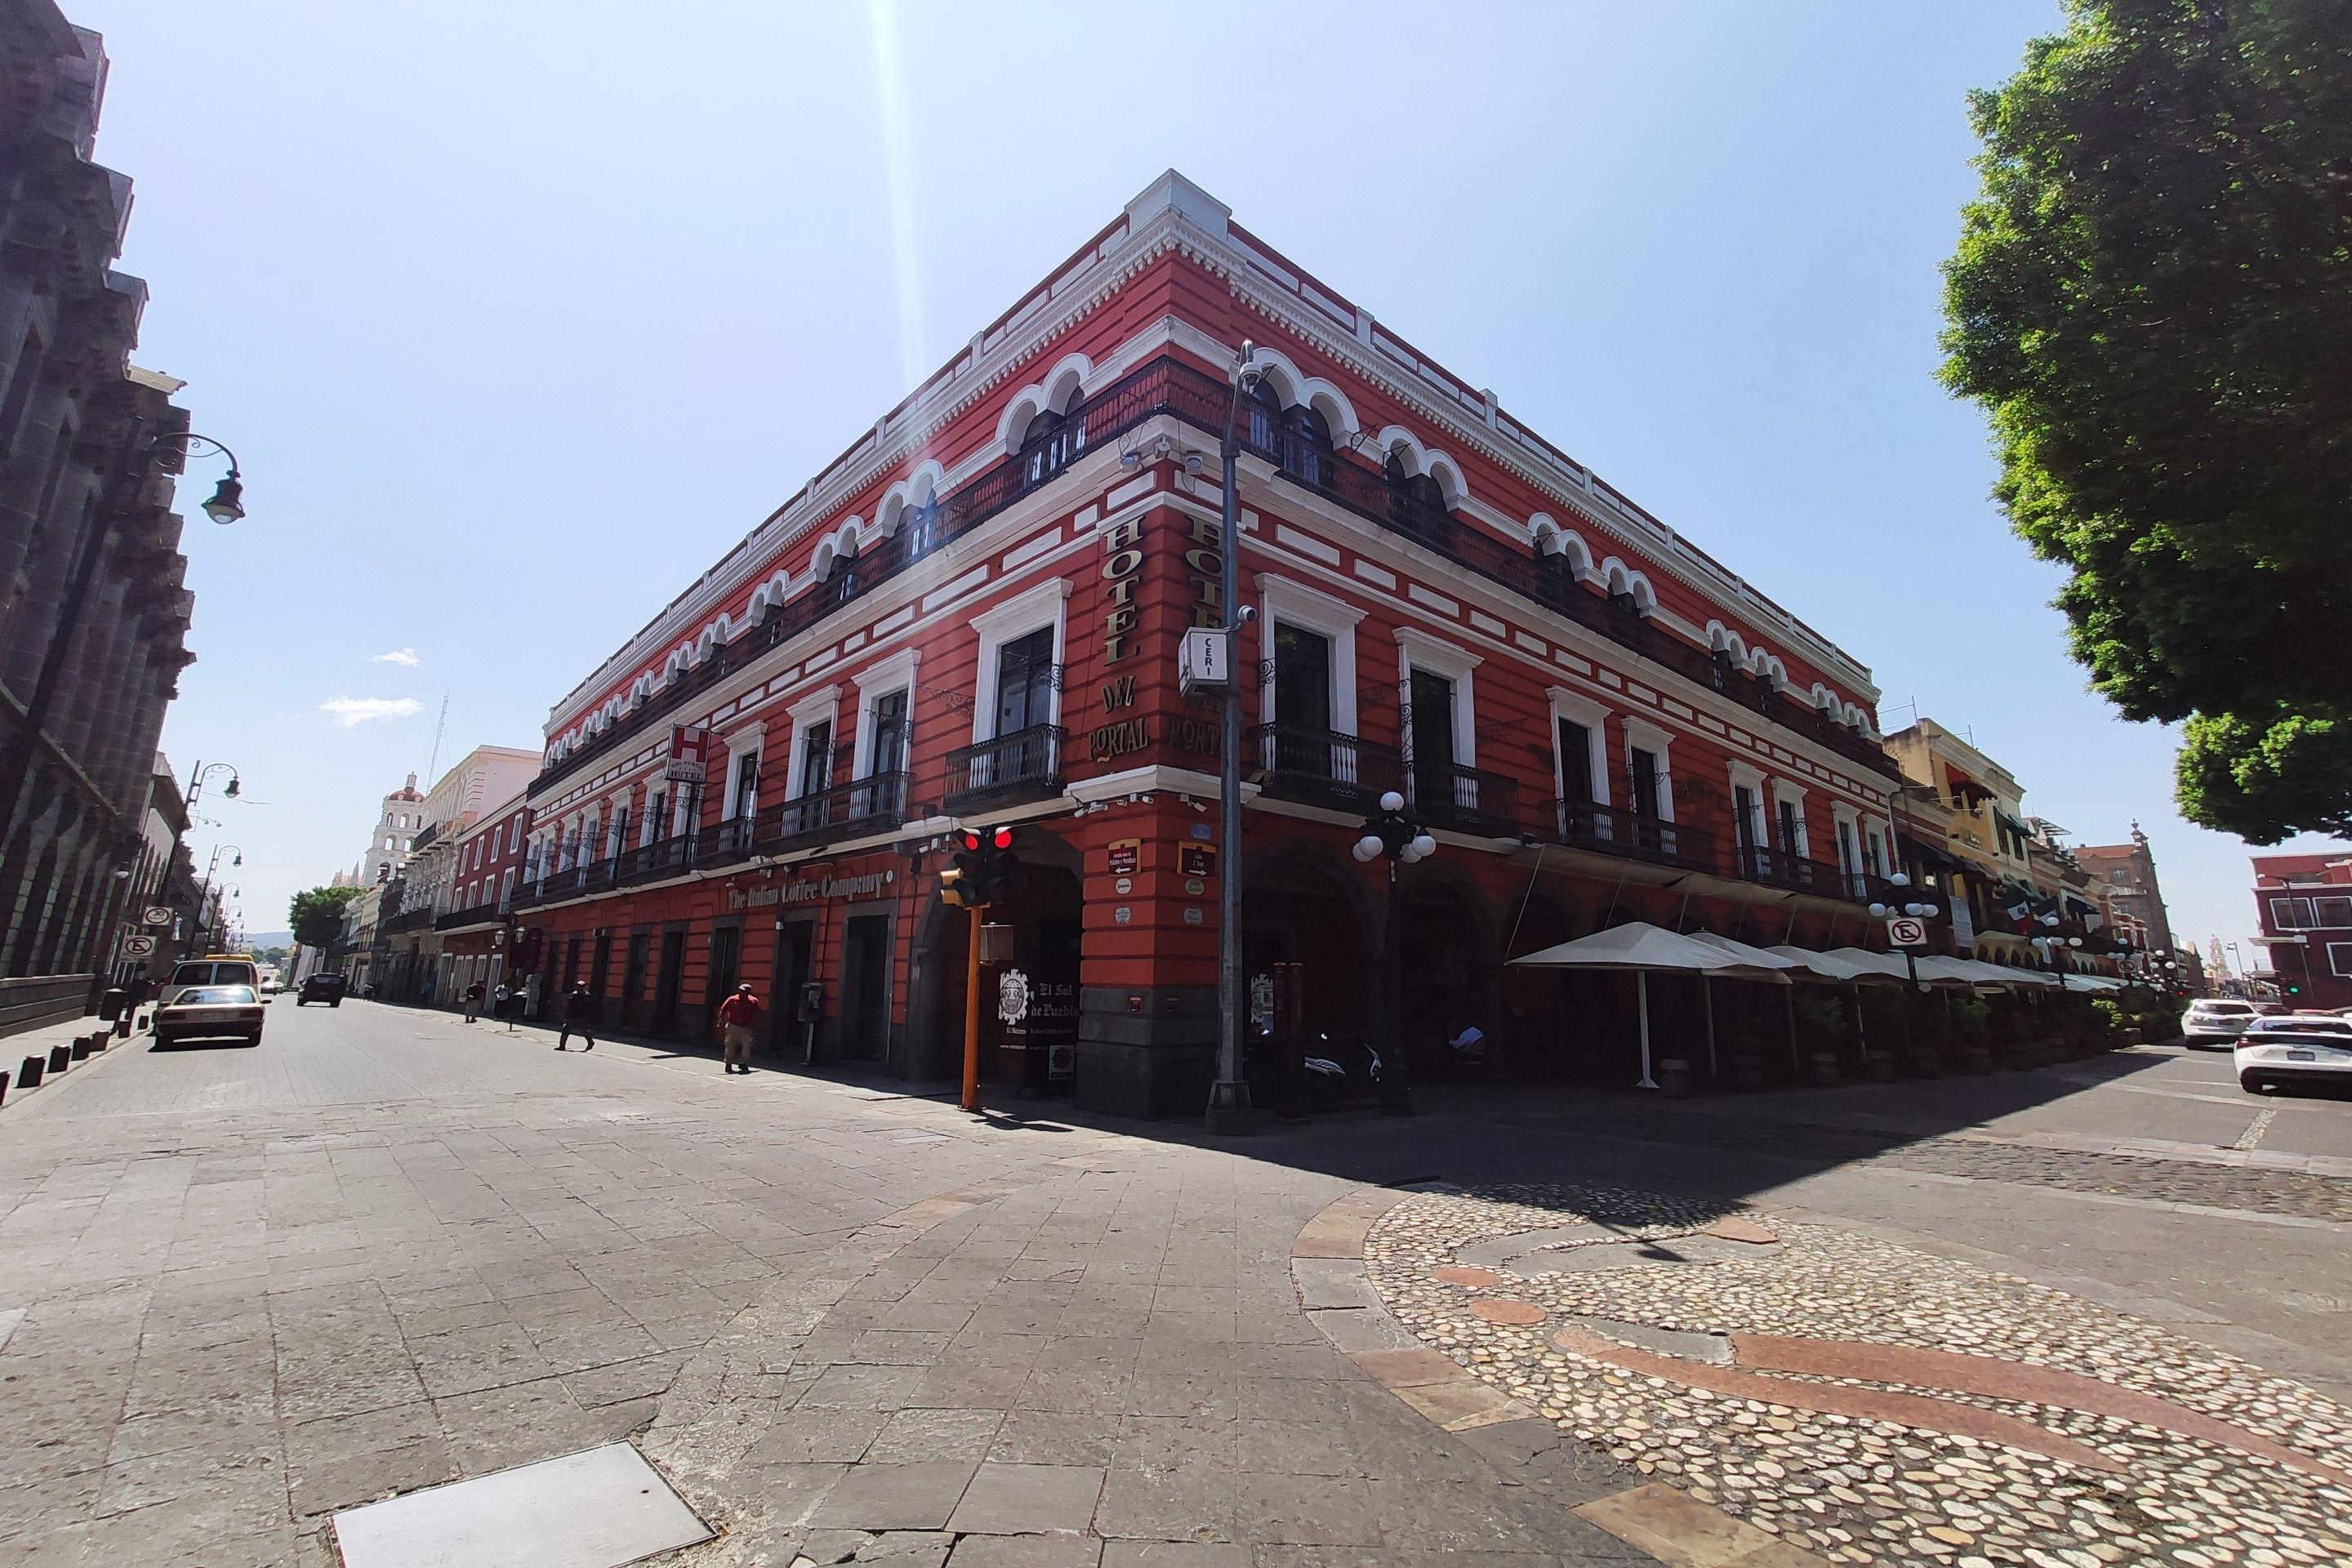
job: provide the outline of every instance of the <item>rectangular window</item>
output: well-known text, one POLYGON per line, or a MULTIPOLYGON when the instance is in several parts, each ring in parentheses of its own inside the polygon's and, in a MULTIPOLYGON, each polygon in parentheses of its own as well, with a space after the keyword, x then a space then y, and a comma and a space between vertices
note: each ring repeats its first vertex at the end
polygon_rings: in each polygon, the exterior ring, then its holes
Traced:
POLYGON ((756 813, 759 785, 760 752, 754 751, 740 755, 736 760, 734 779, 728 814, 732 818, 749 818, 756 813))
POLYGON ((1562 798, 1570 804, 1588 805, 1594 802, 1595 793, 1591 763, 1591 732, 1586 725, 1563 718, 1557 721, 1557 741, 1559 749, 1562 798))
POLYGON ((800 795, 803 798, 822 793, 831 786, 832 741, 833 727, 830 721, 818 721, 808 726, 803 733, 802 742, 802 767, 800 795))
POLYGON ((1331 647, 1329 638, 1307 629, 1278 623, 1275 630, 1276 722, 1306 731, 1330 731, 1332 720, 1331 647))
POLYGON ((1631 803, 1637 816, 1653 819, 1660 818, 1659 760, 1655 752, 1634 747, 1630 753, 1631 803))
POLYGON ((869 774, 887 774, 906 771, 908 753, 908 692, 901 690, 887 693, 877 700, 873 707, 869 774))
POLYGON ((1841 869, 1850 875, 1860 869, 1861 864, 1854 838, 1853 824, 1842 818, 1837 825, 1838 848, 1841 869))
POLYGON ((2280 930, 2308 930, 2314 923, 2313 901, 2306 898, 2273 898, 2269 901, 2273 921, 2280 930))
POLYGON ((1738 847, 1744 850, 1756 848, 1759 834, 1760 816, 1758 800, 1754 791, 1747 784, 1735 784, 1733 789, 1735 814, 1735 828, 1738 847))
POLYGON ((648 809, 646 821, 647 834, 656 835, 664 832, 667 820, 665 810, 667 803, 667 795, 665 791, 656 790, 648 795, 648 809))
POLYGON ((1051 627, 1045 627, 1000 647, 994 737, 1000 738, 1052 722, 1052 694, 1055 672, 1052 662, 1054 634, 1051 627))
POLYGON ((2331 973, 2340 977, 2352 978, 2352 942, 2331 942, 2326 944, 2331 973))
POLYGON ((1795 857, 1800 853, 1800 837, 1796 806, 1792 802, 1783 799, 1777 802, 1777 811, 1780 847, 1787 856, 1795 857))
POLYGON ((2315 900, 2315 918, 2317 925, 2324 928, 2342 928, 2352 927, 2352 897, 2323 897, 2315 900))

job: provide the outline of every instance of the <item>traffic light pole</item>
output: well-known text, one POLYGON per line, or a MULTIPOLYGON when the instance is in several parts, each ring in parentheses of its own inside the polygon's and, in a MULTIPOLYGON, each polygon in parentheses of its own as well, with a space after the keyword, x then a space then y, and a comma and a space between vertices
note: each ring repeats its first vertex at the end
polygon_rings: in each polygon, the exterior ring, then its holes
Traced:
POLYGON ((964 1006, 964 1031, 961 1108, 968 1112, 980 1112, 979 1069, 981 952, 984 907, 975 906, 969 910, 969 931, 964 1006))
POLYGON ((1244 1063, 1244 1012, 1240 915, 1241 844, 1240 737, 1240 523, 1237 496, 1238 412, 1245 384, 1256 380, 1251 344, 1244 342, 1229 396, 1226 426, 1222 444, 1221 593, 1228 679, 1222 698, 1220 760, 1220 825, 1218 1038, 1215 1073, 1204 1118, 1205 1131, 1217 1135, 1244 1135, 1254 1131, 1255 1116, 1244 1063))

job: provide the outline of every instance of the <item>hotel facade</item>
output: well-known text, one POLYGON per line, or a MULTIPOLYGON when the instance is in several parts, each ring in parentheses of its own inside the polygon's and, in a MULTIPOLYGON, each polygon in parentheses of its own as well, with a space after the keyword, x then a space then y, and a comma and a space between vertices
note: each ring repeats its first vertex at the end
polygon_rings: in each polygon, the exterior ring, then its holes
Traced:
POLYGON ((989 1040, 992 1076, 1064 1084, 1087 1104, 1141 1115, 1197 1112, 1213 1073, 1220 877, 1238 874, 1253 1014, 1278 989, 1289 1029, 1384 1037, 1381 965, 1393 906, 1406 964, 1395 1026, 1417 1059, 1466 1022, 1481 1025, 1510 1072, 1618 1072, 1631 980, 1506 970, 1506 958, 1630 919, 1822 947, 1875 941, 1900 773, 1879 743, 1870 671, 1393 331, 1243 229, 1215 199, 1171 171, 711 567, 551 710, 512 915, 542 996, 587 984, 609 1026, 707 1038, 714 1005, 740 979, 772 1001, 763 1050, 924 1079, 950 1075, 961 1053, 967 922, 937 891, 955 828, 1012 826, 1022 866, 1009 897, 990 909, 1013 953, 983 980, 992 1019, 1003 971, 1019 971, 1028 1016, 989 1040), (1239 635, 1245 822, 1237 847, 1217 826, 1218 715, 1180 692, 1177 646, 1187 628, 1223 625, 1220 553, 1234 542, 1250 622, 1239 635), (1385 865, 1350 858, 1364 816, 1395 789, 1440 848, 1404 871, 1391 907, 1385 865), (1231 411, 1239 437, 1239 542, 1222 536, 1219 449, 1231 411), (1264 374, 1235 391, 1244 341, 1264 374))

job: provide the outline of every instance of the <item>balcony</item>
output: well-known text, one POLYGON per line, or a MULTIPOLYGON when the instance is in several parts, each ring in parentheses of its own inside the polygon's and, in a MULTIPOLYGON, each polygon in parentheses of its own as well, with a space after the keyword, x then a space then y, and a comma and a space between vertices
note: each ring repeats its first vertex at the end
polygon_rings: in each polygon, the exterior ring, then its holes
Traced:
POLYGON ((1635 813, 1580 801, 1559 799, 1550 802, 1552 841, 1562 846, 1643 860, 1672 868, 1711 874, 1720 872, 1714 834, 1635 813))
POLYGON ((747 816, 729 818, 701 828, 694 835, 691 865, 696 869, 721 867, 744 860, 752 853, 757 824, 755 817, 747 816))
POLYGON ((429 906, 420 906, 416 908, 403 910, 380 921, 378 928, 379 933, 386 936, 432 928, 436 922, 435 913, 429 906))
POLYGON ((1035 726, 948 753, 943 809, 952 816, 1059 794, 1063 784, 1061 757, 1066 732, 1061 726, 1035 726))
MULTIPOLYGON (((909 513, 892 538, 869 544, 863 552, 659 689, 635 709, 541 773, 531 786, 534 795, 621 747, 644 744, 692 699, 977 527, 1030 491, 1055 479, 1082 455, 1156 416, 1172 416, 1213 437, 1223 431, 1231 387, 1224 379, 1163 357, 1146 364, 1076 408, 1053 437, 999 462, 932 507, 909 513)), ((1860 765, 1891 779, 1901 774, 1878 744, 1767 682, 1720 664, 1709 652, 1651 622, 1622 597, 1613 599, 1578 581, 1558 557, 1538 557, 1492 534, 1464 526, 1432 498, 1349 455, 1256 419, 1242 432, 1243 445, 1297 483, 1527 599, 1533 601, 1860 765)))
POLYGON ((1517 782, 1506 776, 1460 764, 1414 762, 1408 766, 1410 810, 1424 826, 1489 837, 1516 836, 1520 832, 1517 782))
POLYGON ((1811 859, 1792 850, 1759 845, 1742 845, 1739 849, 1740 874, 1744 879, 1784 889, 1854 901, 1868 901, 1867 879, 1846 871, 1834 865, 1811 859))
POLYGON ((502 900, 454 910, 437 917, 434 923, 436 931, 447 931, 495 926, 502 923, 509 906, 508 901, 502 900))
POLYGON ((1280 721, 1255 726, 1247 732, 1244 761, 1245 767, 1254 758, 1258 767, 1254 780, 1270 796, 1337 810, 1370 814, 1382 793, 1403 789, 1403 761, 1398 749, 1324 729, 1280 721))
POLYGON ((761 848, 788 852, 894 828, 905 821, 908 773, 892 771, 837 785, 782 804, 762 820, 761 848))

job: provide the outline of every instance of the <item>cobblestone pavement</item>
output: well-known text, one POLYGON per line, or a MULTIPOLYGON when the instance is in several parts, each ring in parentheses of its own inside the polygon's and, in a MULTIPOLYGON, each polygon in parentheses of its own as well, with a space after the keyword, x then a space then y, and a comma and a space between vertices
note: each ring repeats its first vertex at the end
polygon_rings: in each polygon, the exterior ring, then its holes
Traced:
POLYGON ((2157 1327, 2047 1288, 1822 1225, 1727 1214, 1724 1205, 1600 1187, 1513 1185, 1414 1195, 1386 1212, 1364 1243, 1374 1289, 1402 1323, 1464 1367, 1618 1458, 1833 1562, 2092 1568, 2104 1564, 2341 1563, 2352 1556, 2352 1415, 2314 1392, 2157 1327))

